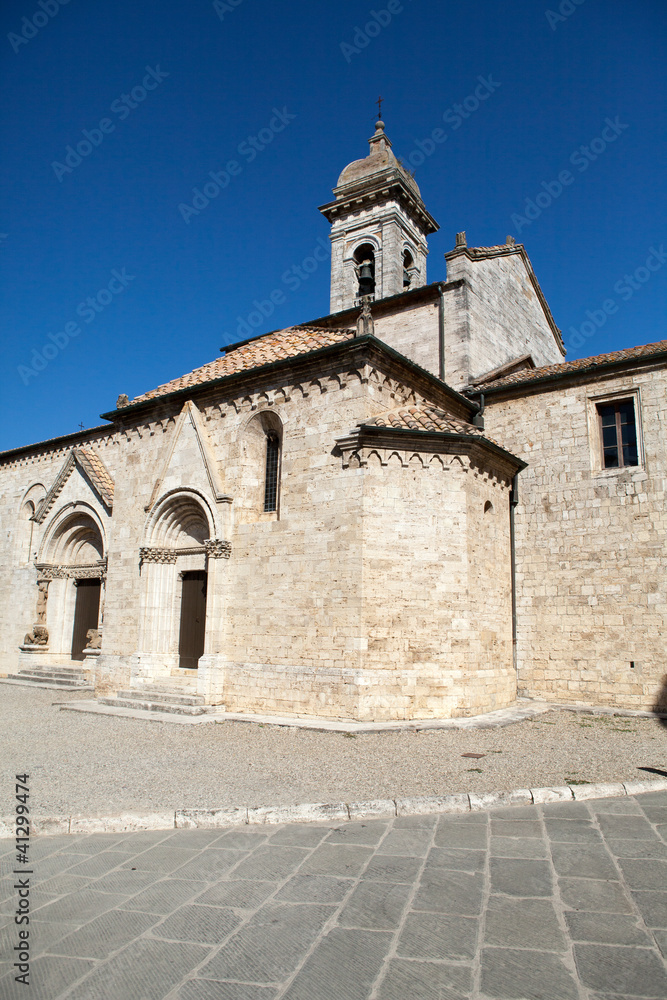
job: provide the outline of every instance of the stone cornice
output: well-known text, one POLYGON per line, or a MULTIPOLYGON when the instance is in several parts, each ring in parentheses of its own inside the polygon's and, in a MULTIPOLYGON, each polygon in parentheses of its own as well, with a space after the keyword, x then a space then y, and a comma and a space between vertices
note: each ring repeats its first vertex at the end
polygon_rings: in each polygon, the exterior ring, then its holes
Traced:
POLYGON ((351 214, 365 207, 376 207, 378 203, 395 200, 401 204, 411 217, 417 220, 420 226, 427 235, 438 230, 439 225, 426 209, 422 200, 410 187, 394 166, 389 166, 372 177, 365 177, 360 181, 342 185, 333 190, 336 200, 319 207, 319 211, 332 223, 342 216, 351 214))
POLYGON ((388 453, 395 451, 406 454, 449 455, 453 456, 462 455, 476 456, 483 464, 494 468, 503 475, 510 478, 527 467, 526 463, 484 436, 450 432, 417 430, 362 424, 348 435, 336 440, 336 447, 342 458, 343 468, 347 468, 352 455, 381 448, 388 453))

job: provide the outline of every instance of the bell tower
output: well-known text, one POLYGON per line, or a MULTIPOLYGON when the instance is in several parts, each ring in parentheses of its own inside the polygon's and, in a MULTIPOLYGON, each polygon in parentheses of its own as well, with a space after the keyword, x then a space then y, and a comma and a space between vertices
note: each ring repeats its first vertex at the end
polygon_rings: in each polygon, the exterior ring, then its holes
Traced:
POLYGON ((361 296, 369 295, 376 300, 390 297, 426 284, 427 236, 440 228, 426 209, 416 181, 394 155, 382 120, 377 120, 375 134, 369 139, 370 153, 366 158, 354 161, 343 170, 333 191, 335 200, 319 208, 331 225, 332 260, 330 312, 334 313, 360 305, 361 296))

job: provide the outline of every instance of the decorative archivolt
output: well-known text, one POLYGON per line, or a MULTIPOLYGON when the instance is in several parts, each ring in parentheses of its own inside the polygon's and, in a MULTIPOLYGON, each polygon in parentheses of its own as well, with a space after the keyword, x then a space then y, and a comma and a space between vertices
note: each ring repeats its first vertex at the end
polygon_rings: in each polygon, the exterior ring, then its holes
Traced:
POLYGON ((77 567, 97 565, 106 559, 106 545, 104 529, 96 511, 87 504, 79 503, 68 504, 57 513, 50 523, 45 533, 40 549, 38 564, 77 567))
POLYGON ((204 496, 198 491, 192 489, 182 490, 177 489, 168 492, 155 504, 147 520, 145 532, 147 547, 153 549, 165 548, 170 549, 196 546, 203 547, 205 540, 216 536, 216 520, 210 505, 204 496))
POLYGON ((145 530, 146 544, 140 548, 140 564, 151 563, 174 564, 180 556, 204 554, 209 558, 230 558, 231 544, 227 541, 217 537, 216 517, 206 498, 196 490, 173 490, 160 499, 149 516, 145 530))

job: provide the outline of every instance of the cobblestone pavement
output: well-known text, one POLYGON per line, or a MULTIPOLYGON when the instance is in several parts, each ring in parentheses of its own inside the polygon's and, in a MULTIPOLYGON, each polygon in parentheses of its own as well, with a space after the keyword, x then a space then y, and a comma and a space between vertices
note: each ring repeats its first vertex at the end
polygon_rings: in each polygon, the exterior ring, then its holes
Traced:
POLYGON ((31 990, 14 982, 11 953, 17 939, 13 841, 0 841, 2 870, 0 998, 41 1000, 380 1000, 453 1000, 495 998, 531 1000, 615 1000, 667 996, 667 792, 653 792, 633 797, 556 803, 456 815, 404 817, 333 824, 46 837, 31 842, 31 990))

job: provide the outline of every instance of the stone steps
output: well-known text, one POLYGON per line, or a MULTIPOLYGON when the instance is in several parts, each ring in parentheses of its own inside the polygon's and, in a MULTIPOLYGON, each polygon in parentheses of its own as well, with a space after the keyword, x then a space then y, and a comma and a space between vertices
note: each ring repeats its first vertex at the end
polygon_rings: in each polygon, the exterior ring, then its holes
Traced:
POLYGON ((118 691, 117 697, 124 699, 136 700, 138 698, 141 700, 149 700, 156 703, 190 706, 200 706, 205 704, 204 697, 191 693, 181 693, 175 689, 163 688, 158 689, 152 686, 149 688, 135 689, 118 691))
POLYGON ((116 697, 101 697, 97 699, 99 703, 107 706, 154 712, 164 712, 185 715, 201 715, 207 712, 209 706, 201 705, 180 705, 164 703, 144 699, 136 695, 132 698, 116 697))
POLYGON ((81 668, 71 668, 57 665, 50 667, 38 667, 21 669, 15 674, 8 674, 6 680, 12 683, 25 684, 29 686, 44 686, 52 688, 63 688, 92 690, 91 672, 81 668))
POLYGON ((170 713, 178 715, 197 716, 224 711, 224 707, 207 705, 203 696, 197 694, 192 678, 161 678, 159 683, 152 683, 118 691, 115 697, 98 697, 98 704, 120 708, 155 713, 170 713))
POLYGON ((180 681, 170 684, 168 680, 164 683, 150 683, 133 689, 133 693, 142 692, 146 692, 158 694, 190 695, 197 696, 197 689, 196 682, 192 681, 180 681))

